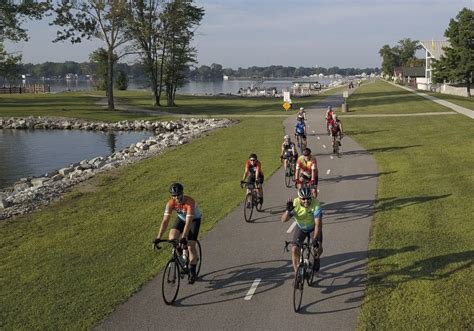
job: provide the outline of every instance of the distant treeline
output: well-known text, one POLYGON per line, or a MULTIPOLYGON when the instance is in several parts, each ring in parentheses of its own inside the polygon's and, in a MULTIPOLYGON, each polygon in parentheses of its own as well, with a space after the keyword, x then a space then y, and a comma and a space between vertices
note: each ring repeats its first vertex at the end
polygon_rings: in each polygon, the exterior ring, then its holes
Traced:
MULTIPOLYGON (((336 66, 328 68, 318 67, 299 67, 275 65, 264 67, 251 66, 253 67, 235 69, 229 68, 223 68, 222 65, 213 63, 211 66, 203 65, 196 67, 189 67, 186 71, 186 78, 190 80, 222 80, 224 75, 232 79, 281 78, 309 76, 314 74, 333 75, 337 74, 347 76, 358 75, 364 73, 368 74, 380 72, 379 68, 340 68, 336 66)), ((96 72, 95 63, 85 62, 79 63, 71 61, 67 61, 63 63, 46 62, 39 64, 20 64, 20 72, 35 78, 64 78, 68 74, 76 75, 79 77, 91 76, 96 72)), ((137 79, 148 79, 144 64, 139 63, 131 64, 123 63, 116 63, 115 70, 124 72, 128 76, 137 79)))

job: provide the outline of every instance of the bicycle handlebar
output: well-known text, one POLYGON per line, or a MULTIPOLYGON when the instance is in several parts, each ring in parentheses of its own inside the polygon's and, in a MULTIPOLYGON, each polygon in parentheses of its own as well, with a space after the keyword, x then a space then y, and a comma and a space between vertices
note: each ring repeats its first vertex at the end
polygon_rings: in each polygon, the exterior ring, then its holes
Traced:
POLYGON ((162 248, 158 245, 161 243, 169 243, 176 247, 179 245, 180 241, 177 239, 167 240, 166 238, 165 240, 161 239, 156 239, 152 241, 152 243, 156 249, 160 249, 162 248))

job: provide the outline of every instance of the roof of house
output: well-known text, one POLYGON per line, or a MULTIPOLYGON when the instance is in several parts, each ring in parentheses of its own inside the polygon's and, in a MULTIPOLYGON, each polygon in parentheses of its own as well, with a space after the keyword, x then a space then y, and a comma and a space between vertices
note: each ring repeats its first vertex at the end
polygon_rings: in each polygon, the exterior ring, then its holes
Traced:
POLYGON ((400 74, 405 77, 425 77, 425 67, 396 67, 395 66, 394 71, 396 74, 400 74))
POLYGON ((443 56, 444 52, 443 47, 449 47, 450 45, 449 41, 440 41, 432 40, 430 41, 420 41, 420 43, 435 59, 439 59, 442 54, 443 56))

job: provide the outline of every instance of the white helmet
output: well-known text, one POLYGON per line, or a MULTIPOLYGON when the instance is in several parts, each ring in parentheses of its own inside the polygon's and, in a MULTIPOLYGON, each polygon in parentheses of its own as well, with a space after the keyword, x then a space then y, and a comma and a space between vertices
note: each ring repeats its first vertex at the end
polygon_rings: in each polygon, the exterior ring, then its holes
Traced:
POLYGON ((285 141, 287 139, 290 140, 290 136, 289 135, 285 135, 284 138, 285 141))
POLYGON ((300 111, 304 111, 304 107, 300 107, 300 111))

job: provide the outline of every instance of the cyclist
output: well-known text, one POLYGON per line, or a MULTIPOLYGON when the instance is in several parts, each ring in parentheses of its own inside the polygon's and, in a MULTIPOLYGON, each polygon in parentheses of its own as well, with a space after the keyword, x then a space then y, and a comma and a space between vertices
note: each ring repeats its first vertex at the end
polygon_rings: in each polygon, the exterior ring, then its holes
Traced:
MULTIPOLYGON (((323 251, 322 244, 323 237, 322 226, 322 210, 319 201, 315 198, 313 198, 310 188, 302 188, 298 190, 298 197, 293 200, 289 199, 287 202, 286 210, 281 217, 281 222, 287 222, 290 218, 294 218, 297 225, 295 228, 293 236, 293 241, 302 245, 308 236, 312 240, 312 244, 316 251, 313 267, 314 271, 319 271, 320 264, 319 258, 323 251)), ((294 244, 292 247, 292 261, 295 273, 297 270, 300 257, 300 251, 298 246, 294 244)))
POLYGON ((318 174, 318 170, 316 158, 311 155, 311 150, 308 148, 304 148, 303 155, 299 157, 296 163, 295 180, 299 189, 303 188, 303 183, 305 180, 308 184, 315 198, 317 197, 318 174))
POLYGON ((304 108, 305 107, 300 107, 300 108, 297 114, 297 119, 303 119, 303 121, 306 121, 306 112, 304 108))
POLYGON ((329 136, 330 134, 329 125, 333 118, 334 111, 333 111, 331 106, 328 106, 326 113, 326 118, 327 130, 329 136))
POLYGON ((249 183, 253 183, 257 186, 258 192, 258 202, 261 206, 263 203, 263 190, 262 185, 264 181, 264 175, 262 169, 261 162, 257 158, 257 154, 251 153, 245 165, 245 169, 242 181, 245 181, 249 183))
POLYGON ((189 283, 192 284, 196 281, 196 268, 197 260, 196 241, 198 237, 201 221, 201 213, 195 201, 189 196, 184 195, 184 189, 182 184, 178 183, 173 183, 169 189, 171 196, 166 205, 163 218, 157 238, 157 239, 161 239, 168 226, 173 210, 177 212, 177 218, 172 228, 169 233, 169 240, 179 239, 182 247, 188 247, 189 257, 189 266, 190 272, 189 283))
POLYGON ((303 142, 305 147, 306 145, 306 126, 303 118, 298 117, 297 122, 295 126, 295 129, 294 134, 301 148, 302 144, 303 142))
POLYGON ((335 148, 336 140, 340 147, 341 143, 340 141, 343 137, 343 130, 342 123, 335 113, 334 115, 333 113, 333 118, 329 125, 330 130, 330 134, 332 138, 332 143, 333 151, 335 151, 335 148))
POLYGON ((294 160, 294 163, 298 157, 298 153, 297 153, 295 145, 291 140, 290 136, 285 134, 284 138, 284 142, 283 143, 282 142, 280 159, 284 161, 285 174, 288 166, 288 162, 291 160, 294 160))

